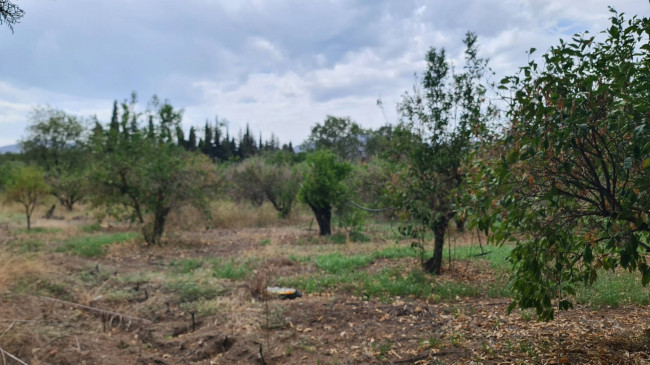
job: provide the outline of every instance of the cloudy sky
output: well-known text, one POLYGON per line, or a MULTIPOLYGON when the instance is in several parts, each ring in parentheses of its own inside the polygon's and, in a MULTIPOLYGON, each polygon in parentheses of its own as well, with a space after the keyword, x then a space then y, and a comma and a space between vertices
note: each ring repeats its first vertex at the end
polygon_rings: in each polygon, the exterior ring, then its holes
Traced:
POLYGON ((623 12, 645 16, 650 15, 650 6, 647 0, 430 0, 182 0, 14 0, 26 13, 13 34, 6 26, 0 27, 0 146, 14 143, 24 135, 30 112, 34 106, 47 104, 81 116, 97 115, 104 123, 109 119, 113 100, 124 100, 135 90, 143 104, 154 94, 185 110, 183 127, 198 126, 217 115, 228 120, 231 133, 236 133, 247 124, 266 138, 273 132, 283 143, 304 141, 314 123, 323 121, 326 115, 348 116, 366 127, 376 127, 396 120, 395 107, 402 93, 412 87, 415 73, 424 69, 423 56, 431 46, 444 47, 460 64, 462 51, 461 37, 468 30, 478 33, 482 56, 488 58, 497 75, 511 74, 527 62, 527 49, 536 47, 538 56, 561 38, 569 38, 573 33, 589 30, 593 33, 603 30, 608 24, 608 3, 623 12), (386 115, 378 108, 376 102, 381 97, 386 115))

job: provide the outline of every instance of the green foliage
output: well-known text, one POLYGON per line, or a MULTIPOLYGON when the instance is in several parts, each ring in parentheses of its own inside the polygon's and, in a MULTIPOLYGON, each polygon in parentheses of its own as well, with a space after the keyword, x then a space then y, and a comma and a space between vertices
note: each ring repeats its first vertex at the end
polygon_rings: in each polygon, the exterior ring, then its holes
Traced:
POLYGON ((208 300, 216 297, 223 293, 224 289, 216 286, 212 283, 204 283, 189 279, 191 280, 176 280, 166 284, 166 288, 174 292, 177 297, 179 302, 194 302, 200 299, 208 300))
POLYGON ((348 179, 348 183, 354 194, 354 201, 372 208, 390 205, 391 201, 386 196, 386 187, 390 184, 393 172, 395 168, 389 160, 381 158, 377 156, 373 156, 366 162, 354 165, 351 173, 348 179))
POLYGON ((93 204, 106 207, 108 211, 141 223, 146 244, 160 244, 167 218, 170 212, 185 204, 193 205, 203 212, 208 212, 208 199, 215 191, 217 181, 214 168, 206 157, 186 151, 175 144, 174 134, 178 129, 182 116, 182 112, 174 109, 168 102, 161 104, 155 96, 151 103, 150 110, 143 115, 137 112, 135 94, 130 101, 122 103, 122 113, 119 119, 116 103, 111 123, 106 131, 97 123, 91 138, 93 155, 95 159, 90 177, 93 183, 93 204), (147 128, 140 128, 140 120, 143 116, 149 122, 147 128))
POLYGON ((250 267, 248 262, 237 262, 233 259, 229 261, 225 261, 220 259, 213 259, 212 262, 213 275, 218 278, 237 280, 242 279, 248 276, 252 271, 250 267))
POLYGON ((203 262, 196 259, 191 258, 191 259, 176 260, 172 260, 170 266, 174 272, 182 274, 188 274, 199 268, 203 266, 203 262))
POLYGON ((13 175, 9 178, 9 182, 6 187, 6 200, 19 203, 24 207, 27 224, 27 230, 31 229, 31 217, 33 212, 36 207, 37 203, 49 193, 50 188, 45 182, 43 171, 35 166, 24 166, 13 171, 13 175))
POLYGON ((105 255, 105 248, 111 244, 124 242, 132 240, 136 237, 136 234, 132 232, 127 232, 123 233, 107 234, 99 235, 74 237, 66 240, 61 247, 57 248, 56 251, 61 252, 67 252, 84 257, 100 257, 105 255))
POLYGON ((26 166, 23 162, 19 161, 12 160, 8 160, 0 164, 0 189, 4 190, 13 177, 17 175, 18 170, 26 166))
POLYGON ((46 178, 52 189, 52 193, 68 210, 72 210, 74 204, 83 198, 86 193, 86 178, 85 173, 86 161, 84 157, 85 149, 84 136, 85 128, 81 121, 75 116, 67 114, 63 111, 47 107, 37 107, 30 115, 30 124, 27 129, 28 133, 27 137, 21 141, 22 148, 27 158, 40 165, 46 172, 46 178))
POLYGON ((645 253, 650 247, 644 239, 650 230, 648 223, 650 208, 650 19, 638 18, 627 19, 612 10, 611 25, 599 39, 588 34, 576 35, 568 42, 562 41, 543 56, 543 64, 533 60, 516 75, 503 79, 501 87, 511 91, 510 127, 502 142, 492 146, 499 155, 476 171, 477 183, 472 189, 473 209, 481 216, 477 222, 483 231, 492 230, 491 239, 497 242, 511 241, 517 244, 510 257, 514 269, 511 282, 515 295, 512 307, 535 308, 540 319, 551 320, 555 309, 570 309, 578 285, 592 285, 599 275, 599 269, 612 270, 618 267, 631 271, 639 270, 643 286, 650 281, 650 272, 645 253))
MULTIPOLYGON (((236 167, 233 173, 233 180, 238 189, 238 194, 257 205, 261 205, 264 200, 268 200, 278 212, 281 218, 287 218, 291 211, 300 187, 301 176, 299 171, 295 166, 291 166, 289 161, 281 159, 265 159, 261 157, 254 157, 246 160, 236 167)), ((274 155, 284 154, 282 150, 274 155)))
POLYGON ((312 128, 311 133, 307 140, 303 144, 303 149, 308 151, 325 150, 331 151, 343 160, 354 161, 361 157, 363 152, 364 147, 363 140, 368 133, 356 123, 347 118, 341 118, 328 115, 322 125, 318 123, 312 128))
POLYGON ((298 197, 311 208, 315 215, 319 225, 321 235, 331 235, 331 211, 333 206, 340 205, 346 201, 347 188, 343 181, 347 177, 351 170, 350 164, 345 162, 340 162, 332 152, 326 151, 316 151, 307 157, 303 184, 298 197))
POLYGON ((641 282, 641 276, 638 272, 633 273, 620 270, 616 272, 600 270, 598 279, 594 284, 589 286, 583 285, 578 285, 576 289, 576 302, 589 305, 595 308, 605 306, 618 307, 622 305, 633 304, 646 306, 650 304, 650 287, 640 288, 641 282))
POLYGON ((341 272, 349 272, 361 267, 364 267, 374 261, 374 258, 370 256, 360 255, 349 256, 338 253, 326 255, 319 255, 315 257, 314 262, 318 268, 327 272, 335 274, 341 272))
POLYGON ((419 223, 423 228, 433 230, 435 240, 433 257, 424 264, 429 272, 440 273, 444 236, 448 223, 456 213, 455 203, 457 191, 464 180, 463 164, 472 148, 472 143, 484 137, 488 130, 488 119, 495 114, 494 108, 485 102, 486 89, 481 83, 488 61, 477 57, 478 49, 476 35, 467 32, 464 42, 466 46, 464 73, 453 74, 444 49, 431 48, 426 57, 427 68, 414 92, 405 94, 399 108, 402 120, 395 132, 394 140, 396 152, 392 154, 397 170, 388 185, 388 193, 393 199, 393 205, 402 209, 404 220, 419 223))

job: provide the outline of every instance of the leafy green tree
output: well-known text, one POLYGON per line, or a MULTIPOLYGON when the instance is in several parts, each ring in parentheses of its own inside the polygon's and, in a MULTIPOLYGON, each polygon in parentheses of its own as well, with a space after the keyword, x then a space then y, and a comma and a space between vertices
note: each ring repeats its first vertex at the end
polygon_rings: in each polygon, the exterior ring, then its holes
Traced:
POLYGON ((424 263, 425 270, 439 275, 441 269, 444 238, 449 222, 456 214, 456 192, 464 180, 463 165, 473 144, 487 131, 488 118, 494 115, 494 108, 485 102, 486 88, 481 84, 487 65, 487 60, 478 57, 477 36, 469 31, 464 40, 466 46, 463 73, 453 74, 444 49, 431 48, 426 57, 427 68, 422 76, 420 85, 416 85, 413 92, 405 94, 399 108, 402 120, 395 132, 395 152, 392 156, 401 167, 397 172, 399 179, 389 185, 396 206, 405 211, 407 220, 414 220, 434 232, 434 255, 424 263))
POLYGON ((299 193, 299 198, 311 208, 319 225, 320 235, 331 235, 331 215, 333 207, 345 202, 348 189, 343 182, 352 169, 349 163, 339 161, 337 157, 332 152, 325 150, 320 150, 312 153, 307 156, 302 187, 299 193))
POLYGON ((275 161, 257 156, 246 160, 236 167, 233 178, 234 182, 238 187, 241 195, 254 202, 261 198, 269 201, 278 212, 281 218, 287 218, 292 210, 295 201, 300 188, 301 177, 297 168, 289 163, 282 161, 275 161))
POLYGON ((123 212, 126 206, 126 217, 136 221, 142 225, 144 238, 148 245, 160 244, 168 216, 172 210, 189 203, 207 212, 208 197, 213 193, 217 181, 214 168, 206 157, 186 151, 183 147, 176 145, 172 133, 180 123, 180 111, 175 110, 168 102, 157 104, 157 109, 151 111, 145 118, 153 121, 155 135, 151 136, 148 128, 137 129, 140 114, 135 111, 134 104, 125 103, 122 109, 122 119, 130 122, 121 124, 117 139, 113 141, 114 132, 110 127, 106 133, 102 128, 96 128, 93 137, 93 155, 95 159, 91 177, 94 188, 93 204, 105 206, 110 212, 123 212))
POLYGON ((0 163, 0 190, 4 190, 11 180, 17 173, 21 168, 25 167, 25 165, 22 161, 14 160, 7 160, 0 163))
POLYGON ((591 284, 596 280, 600 269, 613 270, 619 267, 630 271, 639 270, 643 286, 650 282, 650 270, 646 256, 650 249, 648 217, 650 208, 650 18, 626 18, 612 10, 611 26, 598 38, 588 34, 576 35, 568 42, 562 41, 543 55, 543 64, 533 60, 516 75, 503 79, 501 88, 511 91, 510 125, 496 159, 482 171, 473 192, 479 212, 486 213, 479 219, 484 229, 492 228, 491 238, 497 242, 511 241, 517 244, 510 258, 514 268, 511 283, 516 297, 511 307, 535 308, 540 319, 552 320, 555 308, 563 310, 573 306, 568 295, 575 294, 576 285, 591 284))
POLYGON ((27 229, 31 230, 31 216, 39 201, 49 193, 49 187, 45 182, 44 174, 42 170, 35 166, 27 166, 16 169, 7 184, 6 193, 6 200, 19 203, 24 206, 27 224, 27 229))
POLYGON ((312 128, 311 133, 307 140, 303 144, 303 150, 309 151, 318 150, 329 150, 333 152, 342 159, 350 161, 357 160, 363 155, 364 149, 364 139, 366 138, 367 132, 356 123, 349 118, 343 118, 331 116, 327 116, 322 125, 318 123, 312 128))
POLYGON ((85 127, 77 117, 50 107, 39 107, 34 109, 30 116, 30 124, 27 129, 28 133, 27 137, 20 142, 27 158, 37 163, 45 169, 46 179, 51 187, 51 192, 69 211, 73 209, 74 205, 85 196, 85 171, 84 156, 86 152, 84 139, 85 127))

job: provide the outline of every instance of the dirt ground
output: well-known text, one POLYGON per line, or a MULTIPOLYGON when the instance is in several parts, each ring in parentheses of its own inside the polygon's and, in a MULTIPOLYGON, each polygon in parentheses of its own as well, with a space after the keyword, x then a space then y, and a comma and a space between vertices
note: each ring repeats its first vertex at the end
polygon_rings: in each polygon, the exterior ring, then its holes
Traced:
MULTIPOLYGON (((552 323, 538 323, 532 313, 515 311, 507 316, 508 298, 463 298, 447 301, 394 297, 389 300, 359 297, 350 293, 333 291, 287 300, 259 295, 259 286, 274 285, 276 278, 318 272, 311 264, 287 260, 291 254, 325 252, 341 249, 347 252, 367 252, 388 243, 379 239, 368 243, 336 245, 320 242, 313 231, 291 227, 204 231, 172 235, 174 243, 145 250, 132 243, 113 245, 105 258, 85 259, 65 253, 48 251, 44 262, 50 267, 47 278, 32 282, 30 287, 0 292, 0 348, 23 361, 33 364, 396 364, 551 364, 555 363, 632 364, 650 363, 650 335, 647 306, 595 309, 581 306, 559 314, 552 323), (186 306, 174 300, 174 292, 154 279, 169 271, 172 260, 210 257, 226 259, 257 258, 256 274, 243 280, 219 280, 220 294, 210 302, 213 308, 208 311, 186 306), (60 289, 80 275, 86 278, 83 285, 67 291, 60 289), (122 297, 104 295, 109 288, 115 293, 125 293, 122 297), (140 273, 151 275, 141 281, 132 279, 140 273)), ((478 276, 483 280, 493 280, 479 261, 447 268, 441 280, 469 281, 478 276)), ((378 260, 370 266, 391 265, 392 260, 378 260)), ((20 363, 3 354, 2 364, 20 363)), ((10 241, 6 234, 0 243, 10 241)))

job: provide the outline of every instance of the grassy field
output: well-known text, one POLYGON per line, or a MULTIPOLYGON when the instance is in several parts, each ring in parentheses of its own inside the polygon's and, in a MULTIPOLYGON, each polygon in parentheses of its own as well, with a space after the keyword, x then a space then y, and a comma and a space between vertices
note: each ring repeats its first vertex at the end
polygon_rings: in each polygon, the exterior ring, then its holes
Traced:
POLYGON ((600 327, 600 341, 591 346, 605 359, 615 359, 626 351, 634 360, 648 351, 643 313, 650 302, 650 289, 642 288, 637 274, 624 272, 603 272, 594 287, 578 289, 575 310, 559 314, 557 322, 537 324, 533 311, 505 312, 512 297, 507 283, 511 265, 507 260, 511 246, 487 246, 483 256, 473 233, 452 232, 445 250, 443 273, 437 277, 422 271, 418 254, 397 232, 396 224, 382 221, 369 222, 362 232, 337 231, 332 237, 318 237, 310 213, 302 207, 290 220, 280 220, 267 205, 257 209, 225 201, 214 205, 213 222, 189 222, 191 215, 173 217, 164 246, 144 248, 137 227, 107 219, 97 220, 102 215, 83 207, 50 220, 35 218, 33 230, 26 230, 15 205, 0 208, 0 348, 28 362, 57 363, 181 363, 222 364, 259 362, 261 347, 266 363, 388 363, 405 360, 450 363, 515 361, 520 362, 544 362, 555 357, 558 347, 548 333, 563 335, 561 353, 571 362, 580 363, 594 354, 584 351, 585 342, 596 339, 572 334, 600 327), (284 301, 266 294, 266 286, 294 287, 304 294, 300 299, 284 301))

